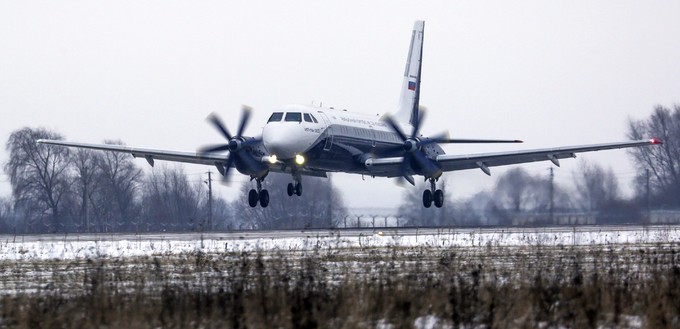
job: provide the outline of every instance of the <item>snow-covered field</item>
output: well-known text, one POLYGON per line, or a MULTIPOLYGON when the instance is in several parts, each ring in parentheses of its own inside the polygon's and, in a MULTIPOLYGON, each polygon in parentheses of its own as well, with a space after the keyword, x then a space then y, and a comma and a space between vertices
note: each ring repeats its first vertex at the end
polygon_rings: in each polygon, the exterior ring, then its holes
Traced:
POLYGON ((137 235, 64 236, 63 239, 53 235, 42 238, 38 236, 23 237, 7 236, 0 236, 0 260, 32 260, 106 258, 118 258, 155 255, 173 255, 200 251, 208 253, 254 251, 301 251, 319 247, 323 250, 399 246, 407 247, 416 246, 440 247, 527 246, 646 244, 671 243, 680 242, 680 227, 670 226, 655 226, 651 227, 603 227, 544 229, 537 228, 504 230, 500 229, 486 230, 434 230, 368 231, 351 234, 341 231, 317 233, 302 233, 297 235, 269 233, 258 237, 255 233, 245 236, 233 233, 223 236, 216 234, 202 236, 194 234, 188 237, 181 234, 155 235, 151 236, 137 235))

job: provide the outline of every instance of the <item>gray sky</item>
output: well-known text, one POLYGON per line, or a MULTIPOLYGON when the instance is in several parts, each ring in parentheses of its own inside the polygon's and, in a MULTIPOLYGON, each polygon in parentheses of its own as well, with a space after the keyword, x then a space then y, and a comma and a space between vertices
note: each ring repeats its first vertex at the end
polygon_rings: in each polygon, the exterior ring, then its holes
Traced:
MULTIPOLYGON (((203 119, 212 111, 218 112, 235 130, 242 103, 255 109, 247 134, 257 136, 271 111, 283 104, 321 102, 325 105, 366 113, 382 113, 396 108, 413 20, 426 20, 421 103, 430 109, 423 133, 434 133, 448 129, 452 136, 464 138, 518 138, 526 141, 521 146, 445 146, 447 153, 470 153, 593 143, 625 140, 627 119, 647 117, 655 104, 670 106, 680 102, 680 2, 676 1, 426 1, 337 1, 250 1, 246 2, 204 1, 58 1, 0 1, 0 139, 4 143, 11 132, 25 126, 43 126, 57 131, 72 141, 99 142, 105 139, 121 139, 131 146, 194 151, 198 146, 219 141, 219 135, 203 119)), ((373 179, 339 173, 332 178, 343 191, 350 207, 399 205, 403 191, 387 179, 373 179)), ((446 174, 449 196, 462 197, 492 185, 496 181, 477 170, 446 174)), ((635 174, 626 151, 610 151, 580 155, 585 159, 612 167, 625 186, 635 174)), ((569 183, 578 169, 578 160, 564 160, 555 175, 558 183, 569 183)), ((547 174, 548 162, 524 165, 530 172, 547 174)), ((188 166, 186 171, 197 179, 212 167, 188 166)), ((218 189, 227 198, 240 197, 236 185, 218 189)), ((6 174, 0 175, 0 195, 10 195, 6 174)), ((6 163, 8 155, 2 148, 0 163, 6 163)), ((495 176, 505 170, 492 168, 495 176)))

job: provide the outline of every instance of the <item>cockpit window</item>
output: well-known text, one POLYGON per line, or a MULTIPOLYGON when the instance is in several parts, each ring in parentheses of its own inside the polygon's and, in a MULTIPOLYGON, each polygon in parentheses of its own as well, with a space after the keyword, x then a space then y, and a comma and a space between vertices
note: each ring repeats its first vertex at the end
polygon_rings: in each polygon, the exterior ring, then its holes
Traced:
POLYGON ((303 113, 304 121, 307 122, 313 122, 309 113, 303 113))
POLYGON ((273 112, 268 121, 268 123, 271 122, 278 122, 282 120, 283 116, 283 112, 273 112))
POLYGON ((314 123, 318 123, 318 122, 314 116, 310 114, 311 117, 314 123))
POLYGON ((301 122, 302 120, 302 116, 300 112, 287 112, 285 116, 285 121, 290 122, 301 122))

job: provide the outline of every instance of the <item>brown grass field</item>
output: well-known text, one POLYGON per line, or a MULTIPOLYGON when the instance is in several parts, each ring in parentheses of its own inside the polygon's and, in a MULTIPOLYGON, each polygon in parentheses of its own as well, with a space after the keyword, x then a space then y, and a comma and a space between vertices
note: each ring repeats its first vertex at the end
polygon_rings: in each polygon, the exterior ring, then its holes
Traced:
POLYGON ((431 327, 436 328, 680 328, 680 244, 631 245, 488 247, 475 248, 401 247, 330 249, 315 248, 305 251, 279 251, 208 254, 200 252, 179 255, 77 260, 25 261, 3 261, 0 265, 0 327, 15 328, 383 328, 431 327))

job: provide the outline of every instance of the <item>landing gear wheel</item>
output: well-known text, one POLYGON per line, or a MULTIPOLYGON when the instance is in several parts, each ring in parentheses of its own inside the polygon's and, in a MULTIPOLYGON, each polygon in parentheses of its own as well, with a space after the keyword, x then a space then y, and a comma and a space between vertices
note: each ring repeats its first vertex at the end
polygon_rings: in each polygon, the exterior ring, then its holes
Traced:
POLYGON ((248 199, 249 205, 252 207, 256 207, 258 202, 259 197, 258 193, 255 189, 251 189, 249 192, 248 199))
POLYGON ((302 184, 298 182, 298 183, 295 184, 295 193, 297 196, 301 196, 302 194, 302 184))
POLYGON ((443 206, 444 200, 444 194, 442 190, 437 190, 434 192, 433 199, 434 203, 437 208, 441 208, 443 206))
POLYGON ((288 196, 292 196, 295 192, 295 189, 293 184, 291 183, 289 183, 287 187, 287 192, 288 196))
POLYGON ((269 194, 267 190, 265 189, 264 189, 260 191, 259 195, 259 199, 260 205, 264 208, 266 208, 268 206, 269 202, 269 194))
POLYGON ((423 204, 425 208, 430 208, 433 200, 433 196, 431 191, 429 190, 425 190, 423 193, 423 204))

